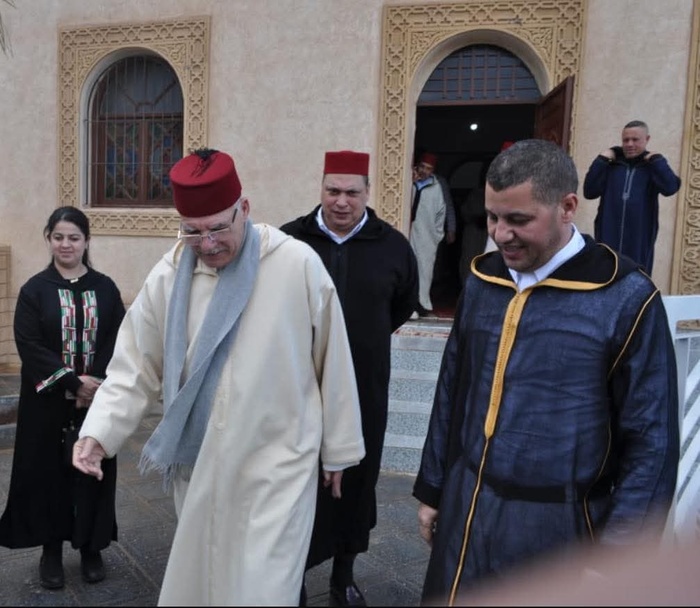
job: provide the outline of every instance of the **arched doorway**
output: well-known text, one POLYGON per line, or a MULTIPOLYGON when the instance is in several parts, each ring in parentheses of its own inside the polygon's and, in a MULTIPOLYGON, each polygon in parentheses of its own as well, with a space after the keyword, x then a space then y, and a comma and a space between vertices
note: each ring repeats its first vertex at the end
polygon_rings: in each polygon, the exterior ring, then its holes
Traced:
POLYGON ((507 49, 493 44, 472 44, 453 51, 438 64, 425 83, 416 103, 416 123, 413 149, 415 157, 426 150, 438 156, 436 172, 449 182, 456 223, 456 240, 450 244, 444 239, 438 249, 431 294, 434 310, 438 316, 451 317, 472 257, 483 250, 486 240, 486 224, 483 206, 483 185, 486 168, 505 143, 532 137, 551 139, 568 148, 571 106, 572 82, 566 82, 544 98, 533 73, 520 57, 507 49))
MULTIPOLYGON (((523 60, 534 75, 540 91, 553 91, 553 84, 565 81, 579 72, 582 60, 586 4, 583 0, 554 4, 545 0, 512 1, 505 10, 501 0, 483 0, 479 2, 429 3, 392 4, 384 7, 382 25, 382 64, 379 107, 379 131, 376 157, 375 204, 379 215, 405 234, 409 234, 411 203, 411 166, 415 136, 417 102, 425 84, 437 65, 452 52, 472 44, 495 44, 510 51, 523 60)), ((574 110, 570 124, 570 149, 575 148, 576 130, 575 110, 578 84, 568 88, 568 97, 574 110)))

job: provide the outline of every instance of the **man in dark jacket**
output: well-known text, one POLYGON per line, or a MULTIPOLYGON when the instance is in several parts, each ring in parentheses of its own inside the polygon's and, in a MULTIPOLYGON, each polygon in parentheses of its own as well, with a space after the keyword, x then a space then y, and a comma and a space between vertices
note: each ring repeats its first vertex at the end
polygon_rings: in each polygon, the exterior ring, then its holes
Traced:
POLYGON ((497 156, 487 171, 485 201, 489 233, 499 250, 475 257, 463 290, 443 358, 414 494, 419 501, 419 533, 432 546, 422 597, 432 605, 452 605, 465 600, 478 584, 512 574, 532 560, 551 558, 590 541, 619 548, 635 543, 646 533, 660 535, 674 497, 679 455, 678 393, 675 353, 661 294, 650 278, 628 259, 580 232, 573 222, 578 204, 578 175, 572 159, 556 144, 541 139, 521 140, 497 156))
MULTIPOLYGON (((307 569, 333 557, 333 566, 330 583, 331 598, 337 606, 362 606, 366 603, 354 580, 353 565, 357 553, 368 551, 370 530, 376 525, 376 502, 375 489, 379 473, 387 418, 390 371, 391 334, 405 322, 416 308, 418 293, 417 263, 407 238, 369 209, 368 154, 350 151, 326 152, 320 204, 310 213, 282 226, 283 231, 309 244, 321 257, 336 285, 345 318, 359 391, 366 456, 358 465, 344 471, 341 499, 334 499, 324 480, 320 479, 315 522, 307 565, 307 569)), ((301 605, 305 603, 305 589, 301 589, 301 605)))
POLYGON ((651 276, 654 257, 654 247, 658 232, 659 194, 670 197, 680 189, 680 179, 672 170, 667 161, 661 154, 646 149, 650 137, 647 124, 638 120, 625 124, 622 133, 622 146, 614 146, 603 151, 594 159, 585 177, 583 188, 584 197, 588 199, 601 197, 594 225, 594 237, 617 251, 630 257, 651 276))

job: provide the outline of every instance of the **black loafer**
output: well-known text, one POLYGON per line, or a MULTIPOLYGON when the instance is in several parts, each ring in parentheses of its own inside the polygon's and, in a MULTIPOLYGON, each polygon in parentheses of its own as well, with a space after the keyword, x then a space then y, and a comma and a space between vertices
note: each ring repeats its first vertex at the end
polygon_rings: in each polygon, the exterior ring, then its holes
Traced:
POLYGON ((417 314, 418 313, 419 317, 425 317, 432 316, 433 314, 433 310, 429 310, 424 308, 422 305, 418 304, 416 310, 417 314))
POLYGON ((99 551, 96 552, 81 550, 81 572, 83 580, 88 583, 96 583, 101 581, 106 577, 103 561, 99 551))
POLYGON ((331 584, 330 593, 331 606, 354 606, 363 607, 367 605, 364 597, 355 583, 354 582, 350 585, 343 588, 337 587, 331 584))
POLYGON ((44 552, 40 559, 40 565, 39 569, 41 586, 47 589, 60 589, 64 587, 65 582, 62 561, 62 555, 49 553, 44 552))

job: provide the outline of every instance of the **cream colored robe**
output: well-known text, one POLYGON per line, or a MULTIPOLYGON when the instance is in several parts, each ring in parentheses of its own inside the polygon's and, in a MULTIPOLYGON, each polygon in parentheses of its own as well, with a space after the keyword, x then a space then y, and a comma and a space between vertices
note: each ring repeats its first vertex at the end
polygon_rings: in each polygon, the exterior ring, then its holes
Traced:
MULTIPOLYGON (((240 320, 240 328, 221 377, 204 440, 190 482, 178 477, 173 485, 178 522, 158 605, 297 605, 315 512, 319 452, 324 464, 341 465, 359 461, 365 454, 354 371, 342 312, 333 283, 317 254, 308 246, 265 224, 255 226, 261 237, 261 263, 253 294, 240 320)), ((80 433, 96 438, 111 457, 136 429, 142 417, 161 397, 165 316, 181 248, 177 244, 155 265, 123 321, 106 378, 95 398, 80 433)), ((198 262, 193 279, 187 330, 190 345, 197 333, 218 278, 216 272, 198 262)), ((188 364, 194 351, 188 348, 188 364)))
MULTIPOLYGON (((423 187, 415 218, 411 225, 409 239, 417 260, 419 280, 419 304, 428 311, 433 309, 430 293, 438 245, 444 236, 444 230, 446 207, 442 187, 433 175, 433 183, 423 187)), ((415 196, 416 188, 414 183, 412 190, 412 201, 415 196)))

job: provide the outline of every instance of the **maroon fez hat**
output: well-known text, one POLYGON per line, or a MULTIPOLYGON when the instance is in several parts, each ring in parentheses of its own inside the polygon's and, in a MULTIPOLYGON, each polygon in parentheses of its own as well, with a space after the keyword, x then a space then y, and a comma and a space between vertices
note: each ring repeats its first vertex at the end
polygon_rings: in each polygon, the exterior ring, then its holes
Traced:
POLYGON ((197 150, 177 162, 169 172, 175 206, 180 215, 193 218, 212 215, 231 207, 241 196, 241 186, 232 157, 223 152, 206 148, 197 150))
POLYGON ((433 167, 435 167, 437 162, 437 156, 434 154, 426 152, 421 155, 419 159, 419 163, 424 163, 433 167))
POLYGON ((500 151, 503 151, 515 144, 513 143, 515 142, 506 140, 506 141, 503 142, 501 146, 500 151))
POLYGON ((325 157, 324 170, 324 174, 350 174, 355 175, 368 176, 369 171, 369 154, 345 150, 344 151, 326 152, 325 157))

